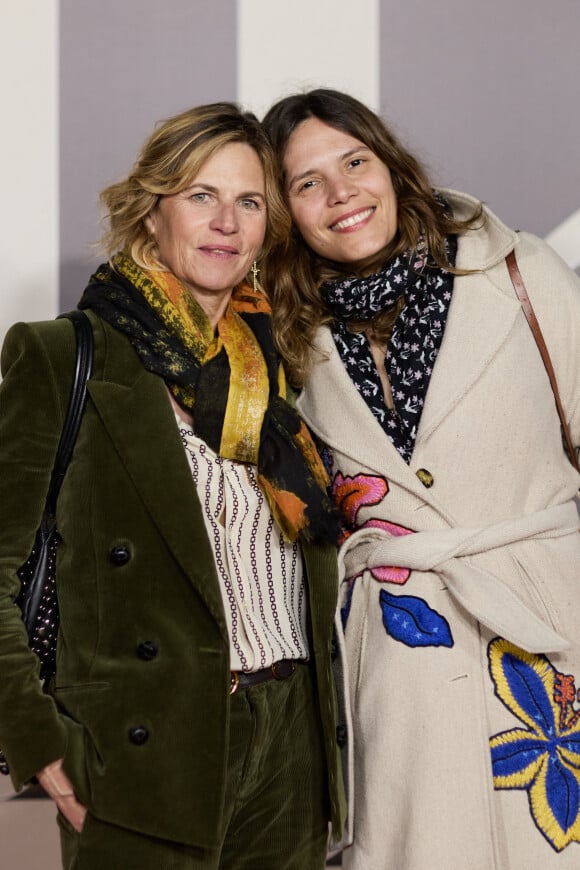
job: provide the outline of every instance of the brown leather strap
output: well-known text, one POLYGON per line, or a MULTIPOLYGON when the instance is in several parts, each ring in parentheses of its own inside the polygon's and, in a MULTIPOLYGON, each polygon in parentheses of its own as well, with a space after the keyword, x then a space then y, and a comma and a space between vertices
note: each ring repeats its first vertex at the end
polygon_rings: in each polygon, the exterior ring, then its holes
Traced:
POLYGON ((573 446, 560 397, 555 374, 548 349, 545 343, 541 329, 525 287, 523 280, 516 261, 515 252, 511 251, 505 258, 511 280, 542 357, 550 382, 559 416, 569 458, 576 470, 580 471, 577 456, 573 446))

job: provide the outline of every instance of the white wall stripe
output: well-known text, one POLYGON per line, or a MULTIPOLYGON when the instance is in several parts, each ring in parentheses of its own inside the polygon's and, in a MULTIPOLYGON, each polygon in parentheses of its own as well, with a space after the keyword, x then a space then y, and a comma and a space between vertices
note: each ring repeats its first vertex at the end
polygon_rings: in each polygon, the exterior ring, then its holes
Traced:
POLYGON ((0 79, 3 85, 2 100, 3 134, 0 138, 0 163, 3 167, 1 232, 2 266, 2 287, 0 295, 0 342, 11 324, 18 320, 36 320, 54 317, 58 307, 58 92, 57 69, 58 35, 58 0, 19 0, 19 3, 2 3, 2 51, 0 55, 0 79))
POLYGON ((270 0, 238 0, 238 101, 261 116, 277 98, 308 87, 327 86, 346 91, 377 109, 379 102, 379 0, 359 0, 355 3, 332 0, 293 0, 289 4, 270 0))

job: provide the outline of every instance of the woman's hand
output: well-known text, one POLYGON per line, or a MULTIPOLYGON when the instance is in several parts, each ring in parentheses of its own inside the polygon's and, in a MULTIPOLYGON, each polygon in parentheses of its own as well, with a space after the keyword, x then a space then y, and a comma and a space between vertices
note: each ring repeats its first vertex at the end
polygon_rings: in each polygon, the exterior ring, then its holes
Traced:
POLYGON ((75 796, 72 784, 62 769, 62 759, 58 759, 38 772, 36 776, 41 786, 55 802, 59 810, 67 819, 78 833, 82 830, 87 810, 83 805, 78 802, 75 796))

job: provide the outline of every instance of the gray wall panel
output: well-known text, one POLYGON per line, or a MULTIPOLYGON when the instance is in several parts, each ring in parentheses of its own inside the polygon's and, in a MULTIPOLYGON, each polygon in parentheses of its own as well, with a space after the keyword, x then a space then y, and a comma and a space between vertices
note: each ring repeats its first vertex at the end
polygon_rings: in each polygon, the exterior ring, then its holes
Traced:
POLYGON ((128 172, 140 146, 152 130, 155 122, 194 105, 236 97, 236 0, 98 0, 61 0, 60 35, 60 93, 61 115, 60 162, 60 218, 61 306, 65 309, 76 304, 91 269, 101 258, 91 247, 100 234, 97 200, 100 189, 128 172))
POLYGON ((434 4, 421 0, 381 0, 381 111, 392 122, 404 141, 426 161, 438 183, 464 190, 485 200, 507 223, 543 236, 580 205, 580 114, 578 110, 580 94, 580 3, 576 0, 485 0, 446 0, 434 4))

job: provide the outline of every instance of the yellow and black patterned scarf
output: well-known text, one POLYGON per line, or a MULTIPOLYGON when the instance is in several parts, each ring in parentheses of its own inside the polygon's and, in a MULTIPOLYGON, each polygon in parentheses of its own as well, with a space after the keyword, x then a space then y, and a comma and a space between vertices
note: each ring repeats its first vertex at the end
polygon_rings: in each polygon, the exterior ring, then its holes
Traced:
POLYGON ((287 401, 284 374, 272 340, 270 308, 265 296, 244 283, 235 290, 216 331, 188 289, 169 272, 144 271, 131 259, 119 253, 111 266, 103 264, 91 278, 78 307, 89 308, 127 336, 146 369, 162 377, 180 405, 193 414, 195 433, 222 457, 257 466, 259 482, 279 526, 287 539, 294 540, 302 533, 307 540, 336 541, 337 517, 327 494, 328 477, 307 427, 287 401))

